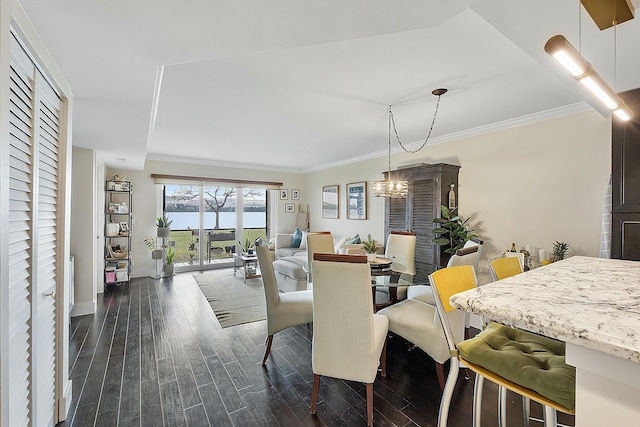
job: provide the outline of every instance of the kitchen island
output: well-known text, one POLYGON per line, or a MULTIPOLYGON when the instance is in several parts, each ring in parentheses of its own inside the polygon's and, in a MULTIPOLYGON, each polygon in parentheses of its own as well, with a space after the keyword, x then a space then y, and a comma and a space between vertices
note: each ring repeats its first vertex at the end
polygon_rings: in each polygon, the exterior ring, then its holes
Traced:
POLYGON ((576 367, 576 426, 640 425, 640 262, 594 258, 577 256, 451 296, 451 303, 454 307, 480 315, 489 320, 554 338, 566 342, 566 362, 576 367))

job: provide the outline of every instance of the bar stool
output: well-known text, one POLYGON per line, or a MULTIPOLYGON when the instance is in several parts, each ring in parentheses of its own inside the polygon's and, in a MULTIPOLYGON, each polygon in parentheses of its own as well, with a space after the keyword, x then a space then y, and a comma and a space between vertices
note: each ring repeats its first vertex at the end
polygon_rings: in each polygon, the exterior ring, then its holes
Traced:
POLYGON ((459 266, 442 269, 433 273, 428 277, 434 293, 437 310, 451 354, 450 369, 440 407, 438 422, 438 427, 446 427, 451 399, 461 364, 476 373, 476 380, 474 388, 473 419, 473 426, 480 426, 482 387, 484 378, 541 404, 545 406, 545 426, 555 426, 555 410, 574 415, 575 399, 575 368, 566 364, 564 354, 564 343, 527 332, 492 323, 475 337, 461 342, 456 341, 446 314, 456 309, 448 303, 451 295, 471 289, 477 286, 476 276, 472 266, 459 266))

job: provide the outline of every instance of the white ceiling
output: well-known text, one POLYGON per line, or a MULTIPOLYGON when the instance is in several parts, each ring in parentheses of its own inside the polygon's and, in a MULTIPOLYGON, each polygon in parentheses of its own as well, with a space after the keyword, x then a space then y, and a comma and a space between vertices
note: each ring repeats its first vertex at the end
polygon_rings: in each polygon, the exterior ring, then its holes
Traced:
POLYGON ((640 18, 619 25, 617 30, 600 31, 576 0, 405 0, 397 3, 386 0, 246 0, 242 2, 213 0, 21 0, 22 5, 72 88, 74 96, 73 145, 98 150, 109 166, 124 169, 143 169, 145 159, 151 159, 303 172, 387 153, 387 107, 391 103, 401 139, 407 145, 422 143, 437 103, 430 91, 441 86, 450 89, 442 98, 431 143, 443 143, 457 137, 583 110, 601 107, 544 52, 543 45, 553 34, 564 34, 617 92, 640 87, 640 18))

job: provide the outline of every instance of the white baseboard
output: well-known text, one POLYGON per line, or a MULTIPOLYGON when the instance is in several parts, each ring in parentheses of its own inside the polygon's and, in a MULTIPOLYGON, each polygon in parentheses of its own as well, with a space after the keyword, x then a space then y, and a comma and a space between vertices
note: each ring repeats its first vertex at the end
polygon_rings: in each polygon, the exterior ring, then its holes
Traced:
POLYGON ((66 420, 72 400, 72 380, 69 379, 66 386, 63 397, 58 400, 58 423, 66 420))
POLYGON ((97 301, 75 304, 70 314, 71 317, 75 317, 90 314, 95 314, 97 307, 97 301))

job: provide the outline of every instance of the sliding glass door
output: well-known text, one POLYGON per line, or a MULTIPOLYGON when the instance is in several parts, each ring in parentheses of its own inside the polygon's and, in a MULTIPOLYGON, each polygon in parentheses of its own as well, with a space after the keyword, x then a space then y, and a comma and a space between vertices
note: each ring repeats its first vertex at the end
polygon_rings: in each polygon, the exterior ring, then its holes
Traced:
POLYGON ((175 271, 198 270, 232 265, 234 252, 241 251, 246 241, 252 245, 256 238, 266 236, 268 223, 267 190, 261 189, 240 188, 211 185, 207 183, 199 185, 188 184, 164 185, 163 210, 172 221, 170 241, 175 242, 175 271))

